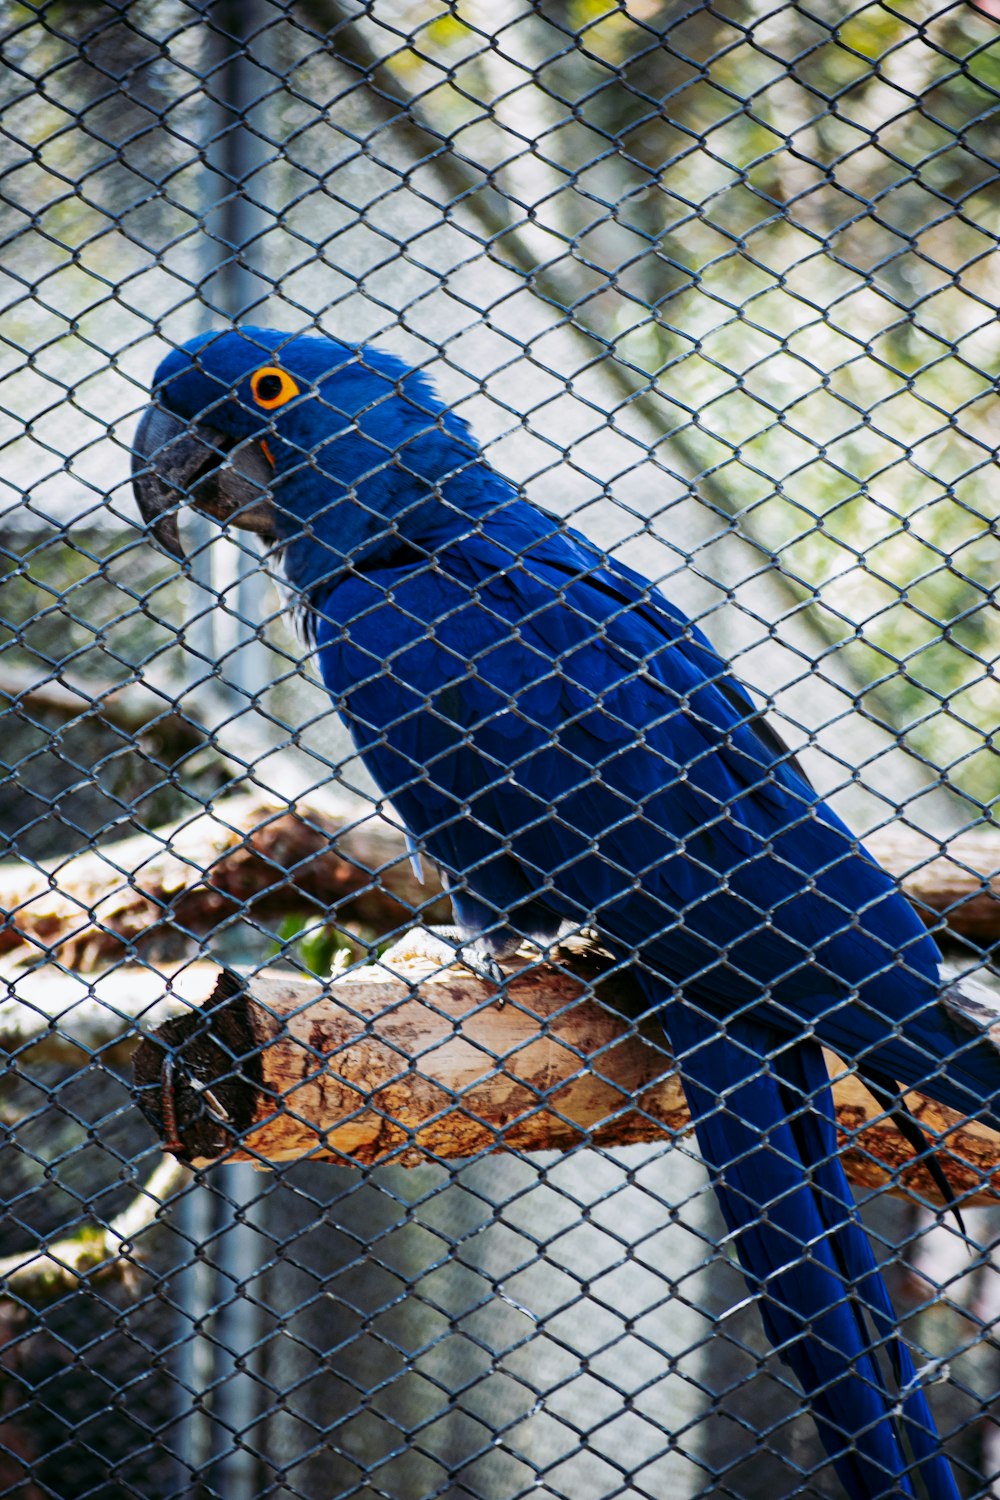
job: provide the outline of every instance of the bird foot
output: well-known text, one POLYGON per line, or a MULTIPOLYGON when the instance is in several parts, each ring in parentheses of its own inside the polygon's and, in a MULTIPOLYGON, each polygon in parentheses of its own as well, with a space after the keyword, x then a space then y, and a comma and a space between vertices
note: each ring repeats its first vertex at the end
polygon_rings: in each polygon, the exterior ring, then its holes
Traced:
POLYGON ((415 970, 437 973, 459 965, 498 990, 497 1003, 503 1006, 506 976, 493 954, 475 939, 464 939, 452 928, 427 928, 417 927, 410 930, 380 956, 379 964, 406 978, 415 970))

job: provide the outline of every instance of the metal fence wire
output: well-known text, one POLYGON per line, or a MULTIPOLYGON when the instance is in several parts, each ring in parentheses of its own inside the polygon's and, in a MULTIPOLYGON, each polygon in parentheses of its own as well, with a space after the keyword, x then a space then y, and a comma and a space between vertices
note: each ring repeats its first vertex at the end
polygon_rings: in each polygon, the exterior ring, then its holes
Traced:
POLYGON ((955 1494, 918 1405, 926 1397, 960 1495, 993 1496, 1000 1481, 997 1216, 992 954, 1000 932, 995 380, 1000 372, 1000 9, 993 0, 802 4, 784 0, 51 0, 2 6, 1 554, 3 1223, 0 1269, 0 1493, 15 1496, 572 1500, 955 1494), (407 931, 455 921, 536 941, 503 958, 503 1007, 486 950, 422 956, 407 931), (895 896, 816 805, 796 764, 907 896, 895 896), (830 1045, 842 1142, 833 1146, 818 1043, 830 1045), (948 1009, 914 910, 945 954, 948 1009), (895 1311, 888 1319, 864 1245, 872 1246, 895 1311), (852 1220, 837 1162, 861 1201, 852 1220))

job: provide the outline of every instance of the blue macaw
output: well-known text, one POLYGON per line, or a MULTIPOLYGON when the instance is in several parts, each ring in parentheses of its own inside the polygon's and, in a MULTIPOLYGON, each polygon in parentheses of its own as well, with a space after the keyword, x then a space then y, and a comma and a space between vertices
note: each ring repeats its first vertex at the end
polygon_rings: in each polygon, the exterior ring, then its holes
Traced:
POLYGON ((726 1222, 770 1339, 800 1381, 838 1474, 851 1497, 959 1494, 838 1158, 833 1109, 822 1044, 856 1065, 886 1101, 913 1087, 999 1128, 1000 1054, 942 1003, 938 949, 894 884, 819 797, 701 631, 652 584, 531 503, 486 463, 465 423, 439 400, 426 376, 383 352, 250 327, 200 336, 164 359, 136 441, 135 485, 140 508, 160 544, 180 557, 177 506, 191 501, 224 523, 260 532, 280 554, 333 700, 379 787, 448 878, 462 957, 486 970, 525 937, 544 947, 569 927, 596 926, 660 1013, 726 1222))

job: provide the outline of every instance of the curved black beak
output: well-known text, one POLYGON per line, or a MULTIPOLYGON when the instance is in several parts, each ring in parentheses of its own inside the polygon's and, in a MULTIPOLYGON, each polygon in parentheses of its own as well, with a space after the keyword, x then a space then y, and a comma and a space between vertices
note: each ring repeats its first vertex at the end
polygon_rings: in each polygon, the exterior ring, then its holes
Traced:
POLYGON ((274 508, 268 492, 273 472, 260 443, 249 439, 237 447, 231 438, 205 424, 189 424, 155 405, 144 412, 134 441, 132 469, 133 487, 140 514, 160 548, 181 561, 185 556, 178 529, 179 507, 191 502, 223 524, 230 524, 268 536, 274 535, 274 508))

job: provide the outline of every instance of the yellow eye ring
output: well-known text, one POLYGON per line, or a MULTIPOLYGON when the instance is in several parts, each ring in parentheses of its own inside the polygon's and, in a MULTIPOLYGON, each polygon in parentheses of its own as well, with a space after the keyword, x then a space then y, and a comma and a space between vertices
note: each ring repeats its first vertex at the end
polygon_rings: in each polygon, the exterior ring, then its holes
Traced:
POLYGON ((256 403, 265 410, 272 410, 283 405, 300 393, 300 388, 288 373, 275 366, 268 366, 260 368, 252 375, 250 383, 251 392, 256 403))

